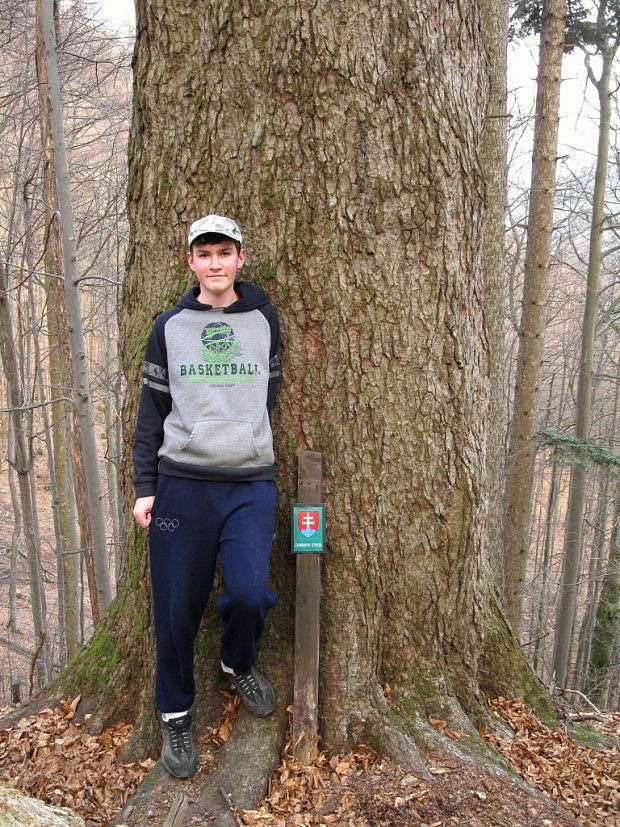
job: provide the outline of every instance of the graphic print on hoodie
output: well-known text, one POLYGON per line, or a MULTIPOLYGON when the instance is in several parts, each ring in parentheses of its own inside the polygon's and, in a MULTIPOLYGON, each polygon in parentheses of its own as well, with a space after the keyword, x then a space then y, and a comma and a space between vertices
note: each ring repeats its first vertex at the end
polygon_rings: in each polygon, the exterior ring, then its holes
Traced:
POLYGON ((134 445, 135 488, 137 497, 154 495, 157 474, 215 480, 234 480, 245 481, 273 479, 273 447, 270 421, 279 377, 280 332, 276 311, 260 288, 245 282, 235 282, 238 301, 225 308, 215 308, 197 301, 198 287, 185 294, 176 306, 156 319, 145 350, 143 380, 134 445))

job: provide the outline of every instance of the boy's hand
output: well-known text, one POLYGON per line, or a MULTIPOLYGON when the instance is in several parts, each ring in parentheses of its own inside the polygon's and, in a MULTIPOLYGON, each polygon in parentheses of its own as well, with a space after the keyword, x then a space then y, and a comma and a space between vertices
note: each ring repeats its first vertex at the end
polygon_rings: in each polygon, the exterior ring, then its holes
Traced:
POLYGON ((133 515, 136 521, 141 528, 147 528, 151 521, 151 513, 155 497, 153 496, 149 496, 145 497, 140 497, 136 499, 133 511, 133 515))

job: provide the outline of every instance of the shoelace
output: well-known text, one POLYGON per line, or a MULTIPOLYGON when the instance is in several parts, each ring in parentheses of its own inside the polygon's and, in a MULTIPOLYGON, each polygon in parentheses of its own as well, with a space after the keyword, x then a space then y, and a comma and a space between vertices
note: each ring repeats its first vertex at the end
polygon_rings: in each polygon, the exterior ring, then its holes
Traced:
POLYGON ((248 697, 254 694, 258 693, 258 686, 252 672, 245 675, 235 675, 234 680, 239 689, 248 697))
POLYGON ((167 722, 167 727, 170 733, 172 750, 176 753, 179 752, 188 752, 190 747, 190 734, 189 725, 186 720, 181 719, 182 722, 171 721, 167 722))

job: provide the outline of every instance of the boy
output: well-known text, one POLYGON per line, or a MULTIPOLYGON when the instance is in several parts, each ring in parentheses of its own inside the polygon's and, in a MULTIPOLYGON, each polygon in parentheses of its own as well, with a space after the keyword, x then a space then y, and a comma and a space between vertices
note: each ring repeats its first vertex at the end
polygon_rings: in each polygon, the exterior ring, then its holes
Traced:
POLYGON ((199 284, 155 320, 145 351, 142 394, 139 407, 134 448, 136 502, 133 514, 139 526, 148 529, 156 643, 156 703, 163 733, 162 764, 174 777, 189 778, 197 768, 191 733, 191 708, 194 698, 193 645, 210 591, 218 556, 223 569, 224 592, 215 601, 224 625, 220 654, 222 667, 251 713, 266 717, 275 707, 275 692, 267 680, 253 668, 257 644, 267 613, 277 602, 268 587, 268 566, 275 521, 271 417, 279 376, 279 324, 275 310, 259 287, 236 279, 247 257, 238 225, 230 218, 210 214, 194 222, 189 229, 187 261, 199 284))

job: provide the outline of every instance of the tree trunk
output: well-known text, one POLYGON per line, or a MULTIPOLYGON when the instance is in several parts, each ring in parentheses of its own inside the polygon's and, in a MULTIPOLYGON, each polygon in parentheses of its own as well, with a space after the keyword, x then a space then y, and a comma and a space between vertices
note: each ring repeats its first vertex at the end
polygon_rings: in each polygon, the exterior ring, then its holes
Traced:
POLYGON ((529 543, 530 505, 537 446, 538 408, 546 319, 554 204, 562 61, 564 37, 565 0, 543 0, 536 105, 523 297, 519 335, 519 347, 516 373, 513 412, 510 424, 504 499, 504 539, 505 581, 504 598, 507 617, 517 634, 520 628, 529 543))
MULTIPOLYGON (((80 558, 72 502, 73 495, 70 463, 72 455, 80 459, 72 475, 78 485, 82 484, 81 450, 70 451, 69 444, 70 433, 77 437, 77 429, 67 427, 68 418, 75 424, 76 412, 69 399, 72 393, 72 372, 70 366, 70 349, 63 297, 62 267, 62 248, 60 234, 47 94, 47 75, 41 25, 40 4, 36 3, 36 60, 39 96, 41 146, 43 151, 42 182, 46 224, 44 259, 47 331, 49 347, 49 375, 52 397, 51 411, 53 451, 60 527, 60 541, 58 551, 61 560, 63 589, 63 600, 60 607, 65 633, 67 658, 73 657, 81 641, 80 624, 80 558)), ((90 527, 82 535, 82 547, 90 546, 90 527)), ((82 522, 91 525, 87 507, 82 514, 82 522)), ((54 2, 54 14, 56 18, 58 2, 54 2)))
POLYGON ((13 526, 11 538, 9 579, 9 614, 5 628, 11 632, 18 632, 17 613, 17 589, 18 561, 22 546, 22 523, 21 510, 14 471, 15 457, 13 427, 9 420, 7 445, 8 471, 8 478, 13 516, 13 526))
POLYGON ((601 595, 596 611, 596 621, 592 639, 591 656, 589 664, 585 693, 596 703, 603 702, 606 695, 612 656, 620 625, 620 500, 616 493, 616 499, 609 557, 601 591, 601 595))
POLYGON ((541 655, 545 650, 545 638, 547 633, 543 631, 547 626, 545 614, 549 597, 548 593, 553 545, 553 540, 555 532, 558 500, 558 492, 560 472, 557 447, 554 446, 551 461, 551 477, 545 522, 544 541, 542 563, 542 577, 540 589, 536 602, 536 625, 534 635, 533 669, 543 678, 542 670, 545 658, 539 670, 541 655))
MULTIPOLYGON (((599 294, 602 238, 611 117, 610 78, 616 47, 609 46, 603 50, 601 75, 598 81, 590 74, 598 93, 600 114, 597 157, 590 237, 586 299, 583 322, 581 354, 578 384, 575 436, 579 440, 586 440, 589 436, 592 378, 592 368, 599 294)), ((556 624, 556 634, 553 663, 556 683, 559 687, 566 688, 569 670, 569 657, 573 636, 577 599, 580 582, 583 518, 587 471, 583 462, 573 462, 571 473, 566 523, 562 580, 556 624)))
MULTIPOLYGON (((266 289, 280 310, 285 343, 282 387, 274 421, 280 506, 272 572, 280 603, 271 617, 261 650, 267 673, 278 687, 280 715, 291 693, 293 569, 288 541, 289 508, 296 496, 297 451, 304 449, 322 453, 329 548, 324 561, 322 608, 321 733, 331 744, 343 746, 365 741, 421 768, 416 742, 439 743, 425 716, 438 711, 477 737, 466 716, 486 716, 482 690, 542 694, 498 608, 498 578, 491 545, 497 447, 492 394, 498 264, 484 233, 497 233, 502 208, 501 171, 481 167, 480 142, 490 141, 489 118, 499 141, 505 121, 502 94, 490 92, 489 66, 505 51, 505 19, 496 24, 497 4, 467 0, 457 5, 405 0, 391 4, 300 3, 293 9, 281 0, 267 8, 203 2, 198 11, 183 0, 138 4, 134 112, 130 145, 129 215, 132 229, 121 315, 121 350, 128 386, 124 413, 124 513, 132 509, 130 451, 144 345, 155 315, 176 300, 188 283, 182 252, 191 220, 211 210, 237 217, 249 242, 249 277, 266 289), (498 40, 491 59, 481 38, 482 14, 498 40)), ((153 747, 151 620, 144 534, 128 524, 118 597, 73 669, 57 686, 98 697, 97 726, 119 715, 137 715, 139 747, 153 747)), ((217 670, 217 624, 211 623, 197 643, 197 671, 209 675, 217 670)), ((279 734, 269 720, 243 730, 255 746, 279 734)))
POLYGON ((595 625, 596 612, 599 601, 604 565, 604 550, 608 519, 608 492, 609 482, 608 469, 604 466, 600 471, 599 490, 595 517, 592 528, 592 541, 588 565, 586 601, 578 638, 577 657, 572 682, 572 688, 581 691, 585 691, 584 687, 591 657, 591 650, 595 625))
POLYGON ((608 675, 608 683, 606 697, 606 705, 608 709, 613 709, 618 710, 620 706, 620 623, 616 629, 612 652, 612 661, 608 675))
MULTIPOLYGON (((587 688, 597 684, 597 673, 601 662, 606 668, 606 687, 598 697, 610 708, 618 708, 618 703, 613 704, 620 673, 620 552, 620 504, 616 485, 615 494, 614 517, 612 521, 610 547, 606 574, 600 591, 595 628, 593 634, 597 641, 596 663, 590 646, 590 662, 588 666, 587 688), (608 613, 616 611, 616 623, 608 613), (616 587, 616 605, 613 604, 613 593, 616 587), (614 568, 618 578, 614 584, 614 568)), ((609 448, 613 450, 618 412, 620 405, 620 360, 616 366, 616 388, 611 423, 609 430, 610 438, 609 448)), ((600 534, 601 547, 605 537, 600 534)))
POLYGON ((105 351, 103 355, 105 424, 106 442, 106 466, 109 509, 112 524, 113 538, 115 580, 118 582, 120 571, 123 525, 119 486, 120 462, 120 442, 118 430, 119 412, 117 389, 118 364, 116 358, 117 336, 113 334, 110 321, 112 311, 109 305, 107 292, 104 300, 105 306, 105 351))
MULTIPOLYGON (((488 401, 490 426, 487 432, 487 451, 486 462, 489 479, 497 479, 497 486, 501 488, 505 454, 504 433, 500 423, 504 420, 503 395, 498 390, 503 385, 503 372, 504 334, 500 300, 504 270, 507 173, 507 77, 506 50, 508 19, 507 3, 484 0, 480 6, 484 46, 488 55, 489 91, 488 115, 482 137, 480 159, 485 176, 487 197, 482 253, 482 263, 484 274, 485 315, 488 341, 489 375, 489 387, 494 389, 488 401)), ((502 523, 502 503, 499 497, 489 498, 486 531, 486 580, 490 588, 499 596, 503 587, 502 523)))
POLYGON ((544 457, 537 455, 532 493, 533 503, 531 517, 531 523, 533 535, 533 543, 530 549, 531 570, 528 574, 529 580, 528 587, 529 597, 525 594, 522 611, 521 640, 526 633, 525 640, 532 641, 535 637, 536 616, 533 604, 534 593, 542 572, 544 553, 544 534, 542 527, 545 517, 544 512, 545 462, 544 457))
MULTIPOLYGON (((14 170, 11 202, 8 206, 8 225, 6 229, 6 249, 3 266, 0 272, 0 361, 6 380, 6 399, 12 430, 14 455, 9 460, 17 475, 20 505, 28 568, 33 629, 37 642, 45 642, 45 621, 46 617, 45 596, 42 580, 38 528, 35 513, 35 502, 32 494, 33 488, 32 411, 31 400, 26 393, 28 384, 19 370, 25 360, 19 358, 18 349, 24 338, 15 336, 12 316, 9 265, 13 253, 18 194, 20 190, 18 175, 21 171, 21 156, 25 133, 26 109, 24 105, 20 114, 20 120, 16 125, 19 130, 19 148, 14 170)), ((43 686, 49 678, 46 646, 42 646, 36 665, 38 683, 43 686)))
MULTIPOLYGON (((52 142, 54 149, 54 165, 59 205, 64 267, 64 291, 68 325, 70 335, 72 367, 75 384, 75 404, 79 416, 89 509, 92 531, 92 560, 99 608, 103 610, 111 602, 112 595, 110 582, 102 488, 95 433, 95 426, 82 325, 77 261, 76 233, 73 224, 73 214, 63 122, 62 102, 57 62, 55 25, 53 12, 54 0, 38 0, 41 4, 41 29, 44 48, 48 87, 47 91, 52 142)), ((96 616, 96 606, 92 611, 96 616)))
MULTIPOLYGON (((62 560, 64 547, 61 528, 57 481, 46 395, 43 372, 44 361, 42 357, 39 336, 39 325, 33 280, 29 279, 27 286, 29 339, 33 350, 35 376, 30 385, 38 387, 43 436, 47 452, 56 558, 57 592, 58 605, 61 609, 58 620, 59 661, 62 666, 66 665, 67 659, 66 632, 62 607, 64 603, 64 579, 62 567, 62 560)), ((32 217, 27 185, 23 193, 23 208, 25 229, 24 246, 24 255, 28 272, 35 273, 35 268, 32 247, 32 217)), ((38 493, 36 485, 36 476, 33 472, 31 476, 31 490, 32 500, 35 510, 38 499, 38 493)), ((46 636, 45 645, 47 659, 50 665, 50 678, 52 669, 51 642, 46 636)), ((34 514, 38 533, 38 514, 34 514)))
MULTIPOLYGON (((157 311, 179 292, 178 250, 190 220, 205 211, 205 186, 212 194, 208 208, 236 215, 250 241, 251 276, 267 287, 281 310, 286 344, 285 378, 276 431, 287 435, 279 450, 280 487, 285 503, 293 498, 296 450, 319 450, 324 456, 326 498, 330 515, 330 553, 325 565, 322 676, 322 721, 324 736, 336 743, 381 739, 387 706, 381 687, 388 682, 401 700, 419 696, 414 687, 427 669, 436 680, 449 673, 452 692, 469 708, 475 706, 477 652, 482 628, 479 589, 474 573, 483 551, 481 470, 486 440, 481 418, 467 415, 484 405, 489 372, 482 308, 484 277, 480 257, 485 206, 478 148, 487 113, 488 85, 476 5, 433 13, 418 2, 360 8, 354 19, 342 4, 301 5, 294 37, 286 3, 271 8, 269 19, 246 9, 224 12, 207 1, 203 16, 184 24, 183 4, 149 4, 140 18, 150 37, 138 42, 130 215, 133 226, 124 304, 126 366, 157 311), (416 90, 416 65, 428 67, 424 98, 416 90), (187 74, 174 69, 176 49, 183 51, 187 74), (460 84, 454 89, 439 80, 447 73, 460 84), (455 234, 456 215, 469 216, 455 234), (204 152, 195 145, 201 135, 207 142, 204 152), (149 57, 164 50, 156 67, 149 57), (174 31, 174 46, 164 45, 174 31)), ((135 368, 127 378, 135 389, 135 368)))

